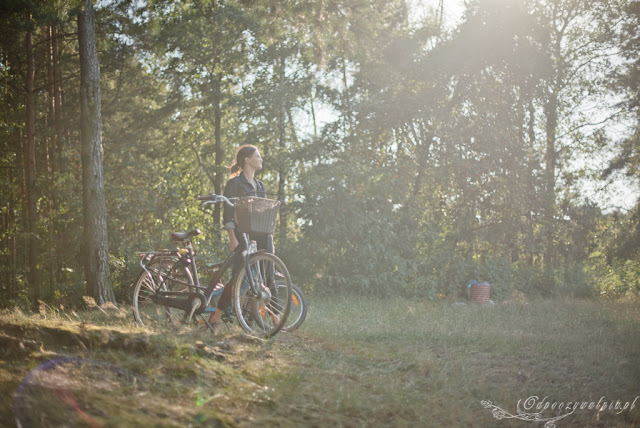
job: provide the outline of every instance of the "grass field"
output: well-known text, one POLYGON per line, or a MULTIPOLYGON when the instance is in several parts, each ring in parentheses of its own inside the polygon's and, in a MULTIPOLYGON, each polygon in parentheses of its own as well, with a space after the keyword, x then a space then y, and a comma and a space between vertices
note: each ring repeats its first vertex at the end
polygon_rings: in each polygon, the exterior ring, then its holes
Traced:
MULTIPOLYGON (((559 426, 625 427, 640 426, 640 336, 640 304, 636 301, 574 300, 546 301, 512 301, 486 306, 433 303, 403 299, 387 300, 342 296, 338 298, 313 297, 306 322, 298 332, 282 334, 267 343, 249 339, 234 329, 215 339, 205 332, 177 334, 151 334, 132 326, 128 310, 68 312, 49 309, 31 318, 13 311, 0 315, 4 347, 0 369, 0 391, 13 398, 24 375, 41 362, 66 354, 108 362, 136 376, 65 371, 65 388, 83 399, 79 406, 100 426, 445 426, 539 427, 548 422, 559 426), (508 414, 517 415, 518 402, 523 413, 510 420, 508 414)), ((41 388, 29 411, 50 420, 78 417, 79 411, 48 388, 41 388), (46 413, 37 405, 48 402, 46 413)), ((14 421, 13 399, 0 403, 0 421, 14 421)))

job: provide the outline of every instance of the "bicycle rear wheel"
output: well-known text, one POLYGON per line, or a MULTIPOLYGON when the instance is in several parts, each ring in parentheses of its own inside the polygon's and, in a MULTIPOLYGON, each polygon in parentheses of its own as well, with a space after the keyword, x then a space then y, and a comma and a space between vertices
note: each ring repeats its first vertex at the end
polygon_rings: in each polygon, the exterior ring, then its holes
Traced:
POLYGON ((235 313, 241 327, 250 334, 262 337, 270 337, 274 335, 284 327, 291 307, 291 280, 287 268, 279 258, 269 253, 257 253, 250 258, 248 271, 245 265, 240 272, 233 287, 233 302, 235 313), (276 270, 283 275, 283 286, 277 287, 274 276, 276 270), (249 284, 249 277, 252 278, 259 295, 254 293, 249 284))
POLYGON ((132 299, 132 304, 134 319, 142 327, 153 329, 164 329, 168 327, 174 329, 180 328, 183 323, 184 311, 153 303, 152 296, 158 291, 187 291, 195 289, 193 280, 190 270, 179 262, 176 257, 157 256, 146 265, 147 271, 143 271, 135 283, 132 299))
MULTIPOLYGON (((300 288, 296 285, 292 283, 291 286, 291 298, 292 302, 290 311, 287 317, 287 320, 282 329, 283 332, 288 331, 292 331, 300 327, 300 326, 304 321, 306 317, 308 308, 306 299, 300 288)), ((283 290, 286 286, 286 282, 282 280, 276 280, 276 287, 283 290)))

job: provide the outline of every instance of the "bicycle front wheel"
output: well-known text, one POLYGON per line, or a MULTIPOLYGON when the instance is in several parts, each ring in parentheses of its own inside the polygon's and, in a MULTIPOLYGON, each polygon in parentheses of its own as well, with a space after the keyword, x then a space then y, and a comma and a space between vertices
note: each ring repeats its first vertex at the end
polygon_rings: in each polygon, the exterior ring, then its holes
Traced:
POLYGON ((245 265, 237 277, 233 290, 233 302, 235 313, 241 327, 250 334, 261 337, 270 337, 274 335, 284 327, 291 307, 291 280, 287 268, 279 258, 269 253, 257 253, 250 258, 248 271, 245 265), (281 281, 285 284, 277 288, 274 276, 276 270, 284 276, 281 281), (253 280, 257 293, 253 291, 250 285, 249 278, 253 280))
POLYGON ((133 290, 132 303, 133 312, 135 321, 142 327, 153 329, 167 328, 178 329, 183 325, 184 311, 154 303, 151 297, 158 291, 187 291, 195 289, 194 282, 190 270, 179 262, 178 258, 158 256, 151 260, 146 266, 147 271, 143 271, 137 280, 133 290))

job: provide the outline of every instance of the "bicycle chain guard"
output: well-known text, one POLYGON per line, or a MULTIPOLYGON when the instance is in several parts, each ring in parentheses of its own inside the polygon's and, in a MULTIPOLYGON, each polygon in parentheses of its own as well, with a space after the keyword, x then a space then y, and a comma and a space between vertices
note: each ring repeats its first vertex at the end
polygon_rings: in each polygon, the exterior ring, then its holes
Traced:
POLYGON ((193 315, 200 315, 206 310, 206 300, 204 294, 200 292, 191 292, 187 293, 179 292, 174 292, 176 293, 168 291, 159 291, 159 292, 151 296, 151 300, 156 304, 174 308, 189 312, 192 310, 192 303, 194 299, 198 299, 200 303, 199 307, 194 311, 193 315))

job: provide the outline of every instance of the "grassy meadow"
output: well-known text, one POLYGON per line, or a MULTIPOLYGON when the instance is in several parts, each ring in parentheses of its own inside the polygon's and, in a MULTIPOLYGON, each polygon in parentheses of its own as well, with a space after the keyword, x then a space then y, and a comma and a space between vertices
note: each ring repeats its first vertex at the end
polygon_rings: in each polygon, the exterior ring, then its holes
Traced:
POLYGON ((30 316, 14 311, 0 314, 0 385, 6 398, 0 405, 0 421, 15 421, 15 392, 21 390, 19 413, 42 426, 56 426, 53 421, 74 421, 90 426, 356 426, 502 426, 535 427, 547 422, 560 426, 625 427, 640 426, 640 394, 640 304, 636 301, 578 300, 527 300, 522 297, 493 305, 455 305, 450 302, 428 302, 405 299, 312 296, 307 319, 299 331, 282 334, 267 342, 249 338, 233 327, 215 338, 205 331, 176 333, 143 331, 132 324, 129 309, 70 311, 44 307, 39 314, 30 316), (77 356, 104 363, 98 367, 67 368, 40 378, 32 376, 29 388, 19 387, 25 375, 40 363, 63 356, 77 356), (508 414, 517 415, 518 400, 524 413, 510 419, 508 414))

